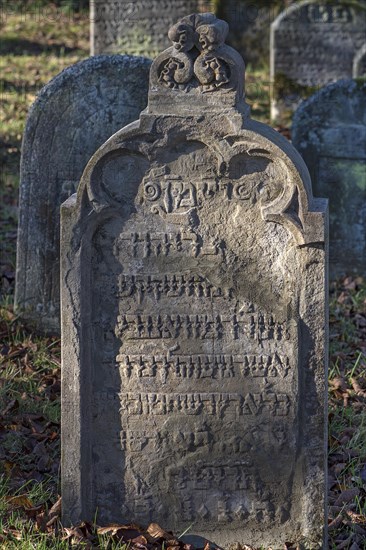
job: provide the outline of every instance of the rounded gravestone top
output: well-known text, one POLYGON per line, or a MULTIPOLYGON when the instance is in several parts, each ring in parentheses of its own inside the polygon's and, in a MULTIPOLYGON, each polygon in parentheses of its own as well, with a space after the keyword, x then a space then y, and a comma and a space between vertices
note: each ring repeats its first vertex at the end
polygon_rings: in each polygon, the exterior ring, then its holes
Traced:
POLYGON ((365 176, 366 158, 366 82, 348 79, 328 85, 301 104, 293 119, 292 138, 293 143, 305 160, 311 176, 315 195, 319 195, 329 197, 330 215, 330 271, 332 278, 350 274, 362 274, 365 268, 366 242, 366 180, 365 176))
MULTIPOLYGON (((53 94, 55 90, 61 88, 65 85, 79 85, 78 78, 85 77, 86 74, 102 71, 106 71, 109 67, 115 70, 126 70, 125 78, 130 79, 136 69, 144 67, 150 67, 152 61, 146 57, 138 56, 114 54, 116 55, 102 55, 92 56, 84 60, 82 60, 64 69, 47 83, 40 91, 37 95, 37 99, 33 104, 29 113, 29 117, 34 106, 37 102, 47 98, 49 95, 53 94)), ((81 84, 85 87, 85 80, 81 84)))
POLYGON ((29 112, 23 138, 21 162, 15 305, 22 317, 43 331, 57 333, 59 329, 59 207, 76 189, 86 165, 97 149, 118 130, 137 119, 147 104, 148 76, 151 63, 149 59, 124 55, 101 55, 86 59, 65 69, 51 80, 39 93, 29 112))
POLYGON ((309 15, 306 10, 307 6, 313 7, 328 7, 330 11, 334 7, 348 6, 358 11, 366 11, 366 5, 356 0, 339 0, 336 2, 331 2, 328 0, 302 0, 291 5, 282 11, 271 24, 272 28, 276 29, 282 24, 292 23, 307 24, 316 22, 321 23, 346 23, 352 21, 347 21, 347 17, 344 14, 342 22, 342 12, 338 10, 339 17, 336 21, 332 20, 332 15, 328 16, 331 12, 324 12, 320 10, 313 14, 311 18, 314 20, 309 20, 309 15))
POLYGON ((293 129, 292 137, 294 142, 299 142, 299 135, 304 136, 310 133, 316 128, 328 126, 334 126, 335 122, 339 124, 345 123, 349 125, 353 122, 357 124, 366 124, 366 82, 361 83, 352 79, 343 79, 326 86, 306 100, 302 102, 294 115, 292 127, 293 129))

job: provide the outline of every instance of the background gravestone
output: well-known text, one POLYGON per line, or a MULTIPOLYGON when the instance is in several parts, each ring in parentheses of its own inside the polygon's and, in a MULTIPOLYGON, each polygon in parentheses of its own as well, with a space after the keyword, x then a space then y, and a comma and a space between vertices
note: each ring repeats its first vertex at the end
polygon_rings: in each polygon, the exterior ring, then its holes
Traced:
POLYGON ((254 0, 225 0, 216 3, 217 9, 217 15, 229 23, 230 29, 227 42, 238 50, 245 60, 247 64, 259 65, 268 62, 268 53, 269 33, 271 18, 273 16, 274 8, 273 4, 269 2, 265 3, 259 3, 254 0))
POLYGON ((43 332, 60 333, 59 237, 59 208, 61 203, 74 192, 87 162, 96 149, 118 129, 136 119, 147 103, 148 76, 150 60, 125 56, 100 56, 77 63, 63 71, 41 90, 29 113, 23 139, 21 163, 15 299, 15 307, 22 317, 43 332))
POLYGON ((169 46, 169 39, 165 30, 182 16, 199 11, 210 11, 214 9, 214 0, 208 0, 91 0, 90 4, 91 30, 91 55, 106 53, 120 53, 138 55, 143 55, 153 58, 163 49, 169 46))
POLYGON ((68 523, 98 517, 99 522, 157 522, 178 533, 187 529, 226 548, 233 542, 282 547, 286 541, 305 542, 314 550, 322 547, 324 526, 326 425, 325 404, 326 354, 326 254, 325 250, 326 200, 313 198, 306 165, 290 143, 271 128, 251 120, 243 99, 244 63, 236 51, 224 44, 228 25, 208 13, 184 18, 169 31, 174 45, 156 57, 150 72, 149 106, 136 123, 119 131, 92 156, 76 193, 62 206, 62 478, 63 522, 68 523))
POLYGON ((362 48, 358 51, 354 59, 353 70, 353 77, 356 78, 363 77, 361 78, 366 78, 366 43, 365 43, 362 48))
POLYGON ((284 117, 295 109, 302 98, 307 97, 321 87, 340 78, 352 78, 354 57, 365 42, 366 22, 366 4, 360 0, 326 1, 306 0, 288 8, 278 16, 271 26, 270 65, 272 89, 271 108, 271 119, 284 117))
POLYGON ((286 5, 297 2, 299 0, 217 0, 215 4, 216 11, 216 15, 228 22, 230 28, 227 41, 229 45, 235 47, 244 58, 247 64, 257 66, 265 66, 268 64, 269 48, 270 25, 286 5))
POLYGON ((330 198, 330 259, 331 275, 336 276, 355 273, 364 274, 366 263, 366 83, 358 83, 352 80, 344 80, 326 87, 303 103, 295 114, 292 131, 293 143, 302 155, 310 171, 315 192, 330 198))

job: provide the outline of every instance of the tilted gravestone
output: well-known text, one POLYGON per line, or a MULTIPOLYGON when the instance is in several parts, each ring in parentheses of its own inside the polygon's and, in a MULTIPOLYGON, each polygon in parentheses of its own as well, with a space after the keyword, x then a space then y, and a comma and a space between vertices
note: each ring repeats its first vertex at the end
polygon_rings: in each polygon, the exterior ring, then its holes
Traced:
POLYGON ((60 333, 59 235, 59 207, 75 190, 87 162, 100 145, 120 128, 136 119, 147 103, 148 73, 151 62, 147 59, 124 56, 98 56, 78 63, 63 71, 41 90, 29 113, 23 140, 21 161, 15 302, 16 309, 23 318, 42 332, 60 333))
POLYGON ((283 547, 285 541, 307 541, 312 549, 322 547, 325 492, 325 366, 326 256, 325 247, 326 201, 312 197, 311 184, 305 164, 290 143, 271 128, 251 120, 243 97, 244 63, 236 51, 225 45, 228 24, 207 13, 184 18, 169 30, 174 45, 156 57, 151 69, 148 108, 135 123, 119 131, 98 150, 88 164, 77 192, 62 206, 62 478, 63 522, 68 523, 98 517, 99 522, 155 521, 179 533, 187 529, 225 547, 234 541, 283 547))
POLYGON ((188 13, 194 13, 198 11, 211 11, 214 7, 214 0, 103 0, 90 0, 91 35, 90 39, 91 47, 91 55, 106 53, 121 53, 154 57, 170 44, 166 31, 176 21, 188 13))
POLYGON ((295 114, 292 131, 293 143, 303 157, 310 172, 315 193, 329 198, 330 206, 330 267, 332 276, 355 273, 364 274, 366 263, 366 85, 352 80, 344 80, 327 86, 302 104, 295 114))
POLYGON ((366 78, 366 42, 361 49, 357 52, 354 59, 353 68, 353 77, 356 78, 366 78))
POLYGON ((270 66, 272 88, 271 107, 271 119, 284 118, 294 110, 302 99, 309 96, 323 86, 342 78, 352 78, 354 57, 365 42, 366 16, 366 4, 362 4, 361 0, 305 0, 283 11, 271 25, 270 66))

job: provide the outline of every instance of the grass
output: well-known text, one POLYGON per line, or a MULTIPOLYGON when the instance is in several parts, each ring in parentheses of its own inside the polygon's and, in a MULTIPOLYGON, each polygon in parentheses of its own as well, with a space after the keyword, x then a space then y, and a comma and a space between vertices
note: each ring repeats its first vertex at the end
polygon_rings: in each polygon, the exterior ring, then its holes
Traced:
MULTIPOLYGON (((2 300, 0 317, 0 548, 23 549, 109 548, 127 548, 119 530, 101 531, 96 524, 85 524, 69 530, 62 529, 59 518, 59 467, 60 395, 60 341, 53 338, 41 338, 25 329, 12 312, 12 300, 14 284, 17 213, 17 196, 21 139, 28 110, 42 86, 65 67, 88 56, 89 21, 87 14, 73 14, 66 9, 42 8, 29 13, 7 15, 1 19, 0 70, 1 111, 0 116, 0 219, 0 269, 2 300)), ((366 537, 366 411, 366 280, 348 278, 334 283, 331 289, 329 399, 329 459, 330 549, 363 550, 366 537)), ((269 81, 268 68, 248 68, 246 84, 247 99, 252 109, 252 116, 264 122, 269 122, 269 81)), ((148 536, 142 529, 139 536, 148 536)), ((169 546, 165 538, 162 546, 169 546)))
POLYGON ((15 250, 17 219, 17 199, 19 180, 19 169, 21 142, 26 120, 27 113, 39 90, 54 76, 66 67, 87 57, 89 53, 89 18, 87 13, 76 13, 68 9, 33 4, 21 13, 15 13, 9 4, 1 9, 0 28, 1 33, 0 48, 0 216, 2 222, 0 228, 0 263, 1 293, 3 297, 12 293, 15 269, 15 250))
POLYGON ((331 549, 343 548, 365 548, 366 532, 366 406, 366 285, 364 280, 347 278, 341 283, 333 283, 331 291, 330 316, 330 359, 329 382, 329 480, 330 490, 329 497, 331 549))

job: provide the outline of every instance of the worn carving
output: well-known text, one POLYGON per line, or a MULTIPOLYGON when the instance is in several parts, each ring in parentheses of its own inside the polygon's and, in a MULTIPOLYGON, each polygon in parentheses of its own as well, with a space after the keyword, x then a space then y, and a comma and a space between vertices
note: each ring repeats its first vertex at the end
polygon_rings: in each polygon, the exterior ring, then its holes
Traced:
POLYGON ((170 379, 177 379, 181 378, 198 379, 204 378, 217 379, 230 378, 236 376, 248 376, 268 378, 280 376, 286 377, 290 367, 288 357, 280 357, 276 352, 273 356, 269 355, 210 355, 166 356, 118 355, 116 359, 125 379, 133 379, 145 377, 160 377, 163 383, 170 379))
POLYGON ((214 9, 214 2, 210 0, 110 0, 90 0, 91 36, 91 55, 106 53, 126 53, 132 55, 144 55, 153 58, 169 45, 167 31, 180 17, 200 11, 210 11, 214 9))
POLYGON ((217 298, 225 297, 226 298, 233 298, 233 288, 226 289, 218 288, 211 284, 210 281, 199 275, 183 274, 167 274, 163 277, 131 275, 122 275, 119 282, 119 297, 136 296, 137 302, 142 303, 145 296, 152 293, 157 301, 164 295, 168 297, 189 296, 217 298))
POLYGON ((224 44, 228 31, 228 26, 226 22, 218 19, 212 14, 201 14, 183 18, 180 22, 171 27, 168 34, 173 46, 165 51, 157 60, 153 68, 158 74, 158 83, 175 91, 188 91, 193 88, 198 88, 201 93, 212 92, 220 88, 228 89, 236 86, 237 82, 235 73, 237 69, 235 66, 236 52, 224 44))
POLYGON ((297 109, 302 100, 329 83, 345 78, 352 78, 355 56, 365 43, 366 9, 362 1, 342 0, 335 2, 324 0, 304 0, 292 4, 282 12, 271 25, 271 48, 270 79, 272 84, 271 99, 271 119, 280 119, 287 116, 297 109))
POLYGON ((270 128, 252 121, 243 97, 244 63, 235 51, 225 45, 227 25, 210 14, 197 14, 182 18, 168 32, 173 45, 158 56, 151 66, 148 107, 137 122, 119 131, 90 160, 77 192, 63 207, 63 426, 63 521, 93 518, 97 508, 100 522, 157 521, 180 533, 193 523, 192 532, 225 548, 236 541, 254 546, 283 546, 287 540, 321 549, 324 495, 324 339, 325 202, 313 198, 309 177, 302 160, 289 143, 270 128))

